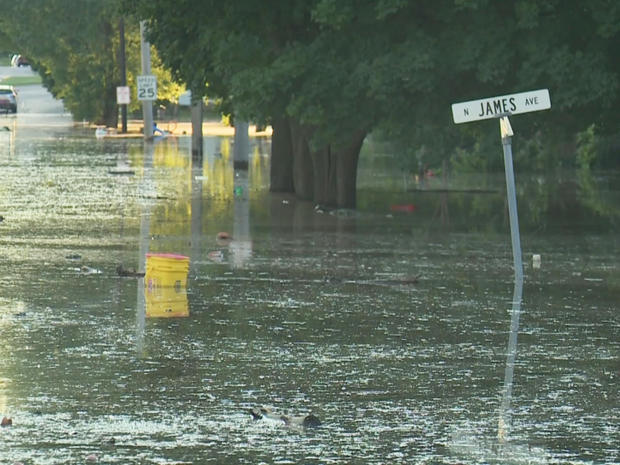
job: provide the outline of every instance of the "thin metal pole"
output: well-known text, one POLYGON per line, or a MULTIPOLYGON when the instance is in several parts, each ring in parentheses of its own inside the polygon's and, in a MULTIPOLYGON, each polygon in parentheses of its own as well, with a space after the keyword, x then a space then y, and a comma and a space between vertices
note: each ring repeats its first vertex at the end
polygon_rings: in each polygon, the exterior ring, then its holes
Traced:
MULTIPOLYGON (((142 75, 151 75, 151 66, 150 43, 145 38, 146 22, 141 20, 140 25, 141 49, 141 59, 142 75)), ((152 140, 153 136, 153 115, 152 100, 146 100, 142 102, 143 110, 144 134, 145 140, 152 140)))
POLYGON ((521 248, 518 217, 514 174, 511 141, 512 131, 508 122, 508 118, 504 116, 505 121, 502 130, 502 141, 504 156, 505 173, 507 189, 507 195, 510 223, 510 227, 512 244, 515 279, 523 279, 522 253, 521 248))
MULTIPOLYGON (((121 17, 119 20, 119 33, 120 43, 119 48, 120 80, 120 84, 122 87, 126 86, 126 54, 125 37, 124 18, 121 17)), ((121 104, 121 133, 127 133, 127 104, 121 104)))
POLYGON ((510 424, 510 407, 512 394, 514 367, 517 349, 517 340, 521 307, 523 283, 523 269, 519 227, 512 153, 511 138, 513 134, 508 118, 503 116, 500 120, 500 127, 503 148, 507 194, 513 255, 514 277, 514 289, 512 303, 510 335, 508 345, 504 384, 498 427, 498 440, 506 441, 510 424))

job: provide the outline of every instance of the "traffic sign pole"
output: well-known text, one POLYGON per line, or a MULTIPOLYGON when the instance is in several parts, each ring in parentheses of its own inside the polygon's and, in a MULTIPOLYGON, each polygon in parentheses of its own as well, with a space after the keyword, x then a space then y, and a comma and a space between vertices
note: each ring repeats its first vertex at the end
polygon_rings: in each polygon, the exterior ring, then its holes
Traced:
POLYGON ((522 252, 521 247, 517 207, 516 194, 516 188, 515 184, 511 141, 513 134, 508 117, 504 116, 500 118, 500 128, 503 148, 507 195, 510 223, 515 279, 519 280, 523 279, 522 252))
MULTIPOLYGON (((145 21, 140 21, 141 52, 141 57, 142 75, 151 75, 151 70, 150 43, 145 40, 145 31, 146 25, 145 21)), ((144 138, 148 141, 153 139, 153 108, 152 100, 144 100, 142 103, 143 112, 144 138)))

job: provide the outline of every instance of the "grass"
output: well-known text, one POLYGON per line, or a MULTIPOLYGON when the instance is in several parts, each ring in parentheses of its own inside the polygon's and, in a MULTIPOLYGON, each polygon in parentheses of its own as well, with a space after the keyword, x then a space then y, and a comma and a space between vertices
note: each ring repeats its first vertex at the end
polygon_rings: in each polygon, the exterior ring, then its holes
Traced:
POLYGON ((0 81, 0 84, 4 85, 23 86, 28 85, 41 84, 41 77, 38 75, 34 76, 18 76, 8 77, 0 81))

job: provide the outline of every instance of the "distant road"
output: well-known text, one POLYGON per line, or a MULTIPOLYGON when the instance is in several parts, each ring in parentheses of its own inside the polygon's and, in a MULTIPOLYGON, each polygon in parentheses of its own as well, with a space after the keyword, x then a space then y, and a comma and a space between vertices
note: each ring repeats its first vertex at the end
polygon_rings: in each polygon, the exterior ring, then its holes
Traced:
MULTIPOLYGON (((21 114, 60 114, 64 115, 66 112, 62 102, 56 99, 41 85, 27 85, 21 86, 17 85, 16 88, 18 92, 18 116, 21 114)), ((0 66, 0 81, 7 77, 20 76, 34 76, 35 74, 29 66, 23 67, 14 67, 0 66)))

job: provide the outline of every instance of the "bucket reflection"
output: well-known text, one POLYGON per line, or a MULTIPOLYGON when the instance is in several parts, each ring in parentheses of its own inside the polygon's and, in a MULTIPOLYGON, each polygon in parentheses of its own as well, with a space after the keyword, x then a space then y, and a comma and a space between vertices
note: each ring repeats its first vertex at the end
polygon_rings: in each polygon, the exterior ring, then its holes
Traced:
POLYGON ((181 287, 148 287, 148 284, 145 289, 146 315, 147 318, 164 318, 189 317, 189 312, 188 301, 186 289, 181 287))

